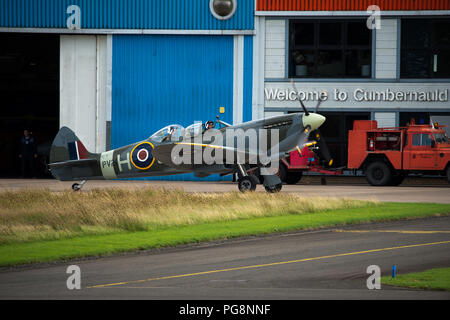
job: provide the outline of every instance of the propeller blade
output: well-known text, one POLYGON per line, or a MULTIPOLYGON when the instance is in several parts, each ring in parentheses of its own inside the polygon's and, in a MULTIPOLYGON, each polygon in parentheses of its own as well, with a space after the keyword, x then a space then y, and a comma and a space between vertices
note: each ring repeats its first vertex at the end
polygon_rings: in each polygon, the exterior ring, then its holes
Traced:
POLYGON ((322 91, 321 96, 320 96, 316 106, 315 109, 315 113, 317 113, 319 109, 320 104, 322 103, 323 99, 324 98, 321 98, 326 96, 326 92, 324 91, 322 91))
POLYGON ((298 99, 305 114, 307 117, 309 114, 309 113, 306 107, 300 98, 298 96, 298 99))
POLYGON ((319 148, 319 159, 324 160, 330 167, 333 163, 333 160, 330 154, 330 152, 325 140, 322 136, 319 130, 316 130, 315 137, 316 142, 317 140, 317 145, 319 148))
MULTIPOLYGON (((297 100, 299 101, 302 108, 306 116, 310 115, 309 114, 309 113, 306 107, 303 102, 297 94, 297 100)), ((291 79, 291 84, 295 92, 299 92, 298 91, 294 83, 294 81, 295 80, 291 79)))
POLYGON ((302 156, 301 149, 303 149, 307 143, 310 132, 311 131, 309 127, 307 126, 302 133, 298 141, 297 140, 297 144, 296 148, 300 156, 302 156))

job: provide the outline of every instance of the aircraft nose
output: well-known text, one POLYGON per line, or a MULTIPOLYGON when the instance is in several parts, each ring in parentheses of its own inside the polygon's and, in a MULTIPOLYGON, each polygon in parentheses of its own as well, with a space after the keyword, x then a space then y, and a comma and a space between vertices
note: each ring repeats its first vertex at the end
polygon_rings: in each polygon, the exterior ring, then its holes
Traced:
POLYGON ((312 131, 317 129, 325 122, 326 118, 323 116, 319 114, 313 113, 309 113, 308 115, 304 114, 302 119, 303 125, 305 128, 309 125, 312 131))

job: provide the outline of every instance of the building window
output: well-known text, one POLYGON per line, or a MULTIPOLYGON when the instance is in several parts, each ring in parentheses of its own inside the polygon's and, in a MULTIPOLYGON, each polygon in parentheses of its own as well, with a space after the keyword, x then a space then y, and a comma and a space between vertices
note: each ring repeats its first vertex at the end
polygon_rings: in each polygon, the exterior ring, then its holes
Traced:
POLYGON ((371 78, 372 46, 372 32, 366 27, 366 20, 355 19, 349 20, 290 20, 289 29, 289 77, 302 78, 308 77, 319 78, 371 78))
POLYGON ((450 78, 450 19, 408 19, 406 18, 401 20, 401 78, 450 78))

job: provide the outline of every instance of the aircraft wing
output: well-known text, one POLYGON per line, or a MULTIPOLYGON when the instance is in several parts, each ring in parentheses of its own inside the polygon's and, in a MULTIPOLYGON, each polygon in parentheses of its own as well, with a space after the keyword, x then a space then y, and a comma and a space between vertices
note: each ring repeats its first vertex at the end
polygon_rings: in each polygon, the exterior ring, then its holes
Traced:
MULTIPOLYGON (((179 142, 177 143, 172 143, 159 145, 155 147, 154 152, 157 160, 171 167, 188 169, 192 170, 201 166, 203 167, 209 165, 206 163, 195 163, 196 158, 201 160, 206 148, 208 148, 222 151, 222 162, 228 164, 236 164, 238 158, 242 164, 250 163, 250 160, 254 159, 258 159, 258 154, 250 152, 247 150, 240 150, 236 148, 209 144, 205 144, 186 142, 179 142), (190 161, 188 164, 180 163, 183 157, 188 157, 190 161), (234 159, 234 163, 228 163, 226 159, 234 159), (174 151, 173 159, 172 156, 172 151, 174 151), (177 150, 173 149, 178 146, 177 150)), ((278 160, 282 155, 278 154, 273 157, 278 160)), ((212 155, 213 150, 210 150, 212 155)))

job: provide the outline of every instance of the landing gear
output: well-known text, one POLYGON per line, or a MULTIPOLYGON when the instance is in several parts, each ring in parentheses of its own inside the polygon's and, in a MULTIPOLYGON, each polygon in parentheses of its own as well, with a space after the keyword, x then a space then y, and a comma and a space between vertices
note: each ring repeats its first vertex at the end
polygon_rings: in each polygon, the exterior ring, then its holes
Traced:
MULTIPOLYGON (((248 175, 243 165, 239 164, 237 166, 239 170, 238 173, 239 177, 238 182, 238 187, 241 192, 253 191, 256 190, 256 186, 260 183, 260 179, 255 175, 248 175)), ((263 180, 263 184, 267 192, 272 193, 276 193, 282 190, 282 183, 278 175, 261 175, 261 180, 263 180)))
POLYGON ((241 192, 254 191, 256 190, 256 187, 259 181, 258 180, 256 176, 252 175, 247 175, 249 176, 244 176, 238 179, 238 187, 241 192))
POLYGON ((259 179, 254 175, 248 175, 243 165, 239 164, 237 165, 239 170, 238 175, 239 176, 238 183, 238 187, 241 192, 255 191, 256 189, 257 184, 259 184, 259 179))
POLYGON ((84 180, 80 183, 75 183, 72 185, 72 189, 75 191, 77 191, 81 190, 81 189, 84 185, 86 182, 86 180, 84 180))
POLYGON ((282 184, 281 183, 273 186, 265 186, 265 190, 270 193, 276 193, 280 192, 282 188, 282 184))

